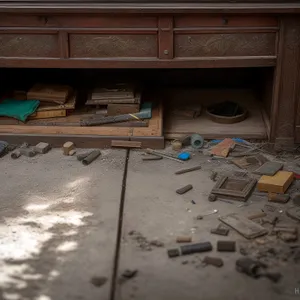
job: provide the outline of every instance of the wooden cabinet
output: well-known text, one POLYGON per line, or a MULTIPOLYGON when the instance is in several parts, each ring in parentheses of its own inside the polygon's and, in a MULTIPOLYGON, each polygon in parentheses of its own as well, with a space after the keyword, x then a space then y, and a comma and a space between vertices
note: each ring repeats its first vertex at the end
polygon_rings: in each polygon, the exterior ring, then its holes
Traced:
POLYGON ((300 20, 300 1, 263 0, 237 1, 233 3, 224 0, 190 1, 165 0, 160 2, 143 0, 121 1, 114 0, 109 2, 101 1, 62 1, 58 4, 36 1, 12 1, 4 2, 0 0, 0 67, 25 68, 225 68, 248 67, 274 67, 273 93, 269 112, 270 118, 270 140, 280 144, 300 142, 299 94, 300 20))

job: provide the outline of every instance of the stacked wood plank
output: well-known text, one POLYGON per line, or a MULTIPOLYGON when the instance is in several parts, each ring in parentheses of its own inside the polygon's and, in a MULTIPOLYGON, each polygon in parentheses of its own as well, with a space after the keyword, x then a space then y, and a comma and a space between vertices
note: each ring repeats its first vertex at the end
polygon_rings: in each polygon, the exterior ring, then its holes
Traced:
POLYGON ((40 105, 35 113, 30 116, 30 119, 44 119, 60 117, 66 117, 69 111, 75 109, 76 99, 77 94, 73 91, 71 87, 67 86, 59 85, 48 85, 36 84, 28 91, 27 95, 27 99, 35 99, 40 101, 40 105))
POLYGON ((96 87, 90 94, 87 101, 86 100, 86 105, 90 105, 97 106, 106 107, 107 111, 107 116, 114 116, 128 114, 132 113, 136 113, 140 111, 141 94, 134 85, 126 84, 116 84, 111 86, 103 87, 96 87))

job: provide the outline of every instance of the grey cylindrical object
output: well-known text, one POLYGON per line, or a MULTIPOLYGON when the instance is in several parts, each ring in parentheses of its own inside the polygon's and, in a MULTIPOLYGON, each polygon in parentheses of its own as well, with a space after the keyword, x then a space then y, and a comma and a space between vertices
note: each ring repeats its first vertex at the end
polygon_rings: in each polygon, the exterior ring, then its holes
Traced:
POLYGON ((212 244, 209 242, 202 242, 204 243, 200 243, 189 245, 185 245, 180 247, 182 256, 183 255, 186 255, 196 253, 210 251, 212 250, 212 244))
POLYGON ((77 160, 80 161, 81 161, 88 156, 91 152, 85 152, 87 153, 78 154, 77 156, 77 160))
POLYGON ((84 165, 88 165, 92 162, 99 156, 101 155, 101 152, 99 150, 95 150, 93 151, 86 157, 82 160, 82 164, 84 165))
POLYGON ((187 185, 183 187, 176 190, 176 193, 181 195, 187 192, 193 188, 194 187, 190 184, 188 185, 187 185))
POLYGON ((21 156, 21 152, 18 150, 15 151, 11 153, 11 157, 12 159, 16 159, 20 157, 21 156))
POLYGON ((221 251, 234 252, 236 251, 236 242, 234 241, 218 241, 217 244, 217 251, 221 251))
POLYGON ((198 134, 193 134, 191 137, 191 145, 194 149, 198 149, 202 148, 204 144, 204 140, 203 137, 198 134))
POLYGON ((243 258, 241 258, 236 261, 236 268, 238 272, 244 273, 252 277, 258 277, 258 273, 260 266, 253 260, 249 258, 245 257, 243 258))
POLYGON ((167 250, 167 253, 170 259, 171 258, 176 257, 180 255, 180 253, 178 249, 176 248, 172 249, 167 250))

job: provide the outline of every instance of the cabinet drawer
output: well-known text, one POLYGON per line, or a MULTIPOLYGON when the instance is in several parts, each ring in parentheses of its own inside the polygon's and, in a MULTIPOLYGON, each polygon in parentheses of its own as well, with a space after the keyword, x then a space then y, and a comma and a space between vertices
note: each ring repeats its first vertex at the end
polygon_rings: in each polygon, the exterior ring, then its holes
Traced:
POLYGON ((245 56, 272 56, 276 55, 275 47, 276 41, 276 33, 235 33, 233 34, 225 33, 223 34, 181 34, 175 35, 174 49, 175 57, 212 57, 245 56))
POLYGON ((0 33, 0 57, 47 57, 52 58, 59 57, 59 53, 58 40, 57 35, 53 34, 4 34, 0 33))
POLYGON ((132 34, 124 35, 87 34, 70 34, 69 38, 70 44, 70 57, 75 58, 89 58, 132 57, 157 57, 157 35, 136 35, 132 34))

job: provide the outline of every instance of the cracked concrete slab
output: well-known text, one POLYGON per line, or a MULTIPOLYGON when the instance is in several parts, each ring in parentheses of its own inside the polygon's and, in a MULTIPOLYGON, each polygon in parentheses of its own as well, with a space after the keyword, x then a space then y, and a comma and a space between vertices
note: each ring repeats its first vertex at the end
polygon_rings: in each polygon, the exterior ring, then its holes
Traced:
POLYGON ((256 280, 239 273, 235 269, 235 262, 241 255, 238 251, 234 253, 221 253, 216 251, 217 240, 236 240, 239 248, 242 243, 247 241, 232 229, 227 237, 210 234, 210 229, 219 225, 218 216, 234 212, 238 212, 246 215, 262 208, 266 201, 260 198, 253 199, 253 204, 247 207, 237 207, 240 202, 231 204, 218 201, 213 203, 208 201, 208 196, 215 183, 209 179, 211 171, 222 171, 232 173, 236 167, 219 161, 213 161, 209 158, 196 153, 189 162, 182 164, 165 159, 158 161, 142 162, 140 153, 131 151, 128 169, 127 184, 123 219, 122 240, 120 251, 119 278, 125 269, 138 269, 137 276, 118 285, 115 299, 121 300, 134 299, 153 300, 162 300, 203 299, 207 300, 234 299, 252 300, 263 299, 295 299, 295 290, 300 284, 296 275, 299 270, 299 266, 284 264, 278 267, 284 276, 281 282, 276 284, 265 278, 256 280), (212 252, 183 256, 171 259, 167 255, 167 249, 178 247, 174 239, 179 235, 192 235, 194 242, 201 242, 210 241, 214 248, 212 252), (221 269, 213 266, 204 266, 201 262, 206 255, 223 258, 224 265, 221 269), (199 164, 203 166, 202 170, 175 176, 174 172, 186 167, 191 167, 199 164), (164 243, 165 247, 144 247, 144 238, 148 240, 158 240, 164 243), (192 183, 194 189, 183 195, 176 194, 176 188, 192 183), (205 217, 201 220, 195 220, 195 216, 212 209, 219 209, 218 214, 205 217), (144 237, 140 240, 135 238, 133 230, 138 232, 144 237), (196 204, 190 203, 193 199, 196 204))
POLYGON ((32 158, 22 157, 17 160, 12 160, 7 156, 1 159, 1 171, 0 176, 1 186, 0 209, 0 277, 1 299, 10 300, 28 300, 109 299, 111 281, 114 259, 115 244, 116 240, 121 189, 125 158, 125 150, 102 150, 102 156, 88 166, 84 166, 73 157, 64 156, 61 150, 53 149, 49 153, 32 158), (106 276, 108 281, 101 287, 94 286, 90 281, 93 276, 106 276))

